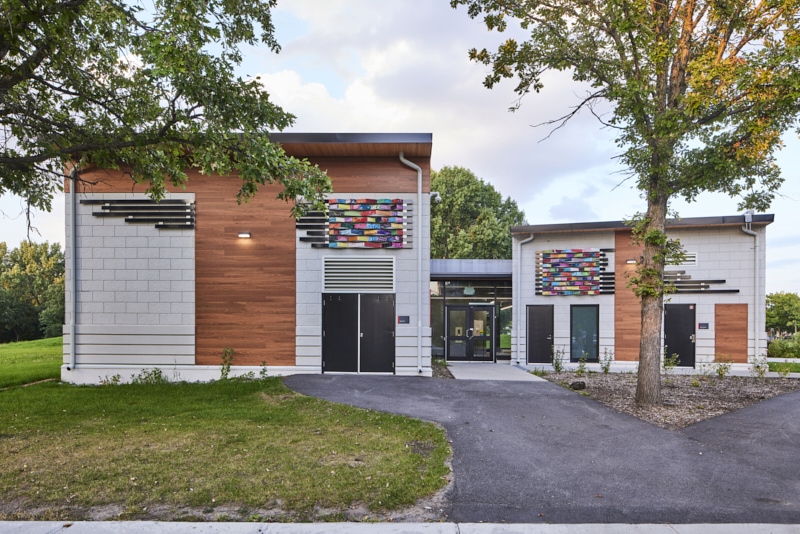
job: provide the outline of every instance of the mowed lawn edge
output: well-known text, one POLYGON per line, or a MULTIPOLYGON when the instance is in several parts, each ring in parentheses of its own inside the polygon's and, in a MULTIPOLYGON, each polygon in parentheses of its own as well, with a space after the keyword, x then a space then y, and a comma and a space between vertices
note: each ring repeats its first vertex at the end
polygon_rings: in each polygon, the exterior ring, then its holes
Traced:
POLYGON ((0 389, 14 386, 27 384, 48 379, 60 378, 60 369, 63 358, 62 337, 56 337, 30 341, 0 344, 0 389))
POLYGON ((319 509, 333 513, 360 505, 377 512, 402 508, 445 487, 450 471, 447 463, 451 452, 444 431, 433 424, 401 416, 354 408, 300 395, 286 388, 278 377, 261 380, 224 380, 203 384, 186 383, 79 386, 50 382, 0 392, 0 519, 36 518, 84 519, 92 508, 113 505, 144 514, 148 508, 191 508, 212 511, 217 507, 282 510, 293 518, 319 518, 319 509))

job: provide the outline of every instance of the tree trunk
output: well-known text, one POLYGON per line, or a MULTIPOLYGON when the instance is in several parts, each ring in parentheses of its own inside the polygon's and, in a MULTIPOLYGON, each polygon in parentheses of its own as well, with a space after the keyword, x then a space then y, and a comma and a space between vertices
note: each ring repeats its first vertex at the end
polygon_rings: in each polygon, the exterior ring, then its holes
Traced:
POLYGON ((641 269, 643 286, 652 289, 641 294, 641 329, 639 363, 635 401, 637 406, 652 406, 661 404, 661 379, 660 368, 662 347, 661 338, 663 315, 663 289, 664 255, 663 247, 646 237, 654 230, 663 235, 665 231, 668 195, 654 192, 648 199, 647 222, 645 229, 644 248, 641 269))

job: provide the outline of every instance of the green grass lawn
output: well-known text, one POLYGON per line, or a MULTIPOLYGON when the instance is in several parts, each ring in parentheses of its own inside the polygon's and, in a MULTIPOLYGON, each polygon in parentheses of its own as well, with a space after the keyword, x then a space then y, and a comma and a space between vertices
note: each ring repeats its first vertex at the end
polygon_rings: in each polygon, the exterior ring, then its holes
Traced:
POLYGON ((122 518, 166 519, 151 510, 189 508, 209 513, 219 506, 253 515, 251 511, 281 508, 292 520, 342 518, 338 511, 361 504, 377 512, 412 504, 419 498, 433 493, 446 485, 448 445, 443 431, 433 425, 409 418, 338 405, 293 393, 277 378, 262 380, 223 380, 206 384, 148 384, 80 386, 51 382, 0 391, 0 502, 19 504, 15 511, 0 514, 0 519, 84 519, 90 508, 117 504, 124 507, 122 518))
POLYGON ((46 379, 60 377, 60 367, 62 363, 62 337, 57 337, 39 340, 15 343, 0 344, 0 388, 24 384, 46 379))
POLYGON ((800 373, 800 363, 794 363, 772 362, 768 362, 769 370, 775 372, 779 372, 788 370, 788 372, 796 373, 800 373))

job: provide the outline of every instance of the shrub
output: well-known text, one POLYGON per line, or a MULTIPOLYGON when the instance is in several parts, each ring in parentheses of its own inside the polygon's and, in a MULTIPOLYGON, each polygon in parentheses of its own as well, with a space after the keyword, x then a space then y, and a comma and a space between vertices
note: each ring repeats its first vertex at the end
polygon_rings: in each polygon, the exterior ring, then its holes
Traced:
POLYGON ((778 339, 771 341, 768 347, 768 357, 773 358, 800 358, 800 340, 797 341, 793 339, 778 339))
POLYGON ((563 348, 559 348, 553 347, 552 365, 555 373, 560 373, 564 371, 564 358, 565 352, 563 348))

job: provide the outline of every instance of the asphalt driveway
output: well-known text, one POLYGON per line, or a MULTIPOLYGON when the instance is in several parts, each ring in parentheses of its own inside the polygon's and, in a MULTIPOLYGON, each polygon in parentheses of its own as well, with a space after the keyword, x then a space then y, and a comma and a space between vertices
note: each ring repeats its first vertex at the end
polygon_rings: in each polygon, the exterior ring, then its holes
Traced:
POLYGON ((614 411, 590 399, 547 382, 467 381, 391 376, 297 375, 285 378, 286 386, 305 394, 355 406, 408 415, 442 424, 452 441, 454 484, 449 496, 448 519, 455 522, 640 523, 800 523, 800 392, 792 393, 676 431, 666 430, 614 411))

